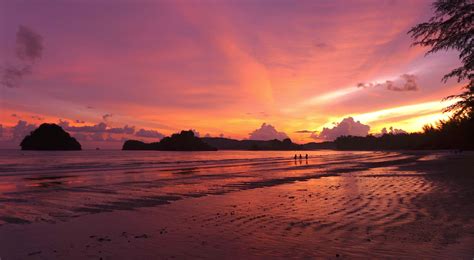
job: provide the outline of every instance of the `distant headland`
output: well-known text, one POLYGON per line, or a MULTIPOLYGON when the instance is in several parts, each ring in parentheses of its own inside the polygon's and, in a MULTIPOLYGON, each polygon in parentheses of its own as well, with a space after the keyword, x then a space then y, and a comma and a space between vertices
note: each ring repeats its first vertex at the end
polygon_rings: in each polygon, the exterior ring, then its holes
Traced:
POLYGON ((434 150, 445 149, 474 150, 474 142, 467 132, 460 132, 456 134, 447 135, 442 131, 438 131, 435 129, 425 129, 425 133, 405 133, 395 134, 389 133, 378 136, 371 135, 363 136, 340 136, 335 141, 319 142, 320 143, 313 142, 302 144, 293 143, 289 138, 282 140, 239 140, 227 138, 215 137, 195 137, 192 131, 182 131, 181 134, 175 134, 170 137, 166 137, 159 142, 149 143, 133 140, 126 141, 123 146, 123 150, 174 150, 178 151, 241 150, 250 150, 254 151, 275 150, 281 151, 292 150, 319 150, 323 149, 344 150, 374 151, 379 150, 434 150), (181 141, 183 133, 188 138, 192 137, 193 142, 185 142, 181 141))
POLYGON ((305 150, 328 149, 335 149, 334 143, 330 142, 316 143, 298 144, 294 143, 288 138, 281 141, 276 139, 267 141, 259 140, 237 140, 228 138, 212 137, 207 137, 201 138, 194 136, 194 132, 190 130, 188 131, 182 131, 178 134, 174 134, 170 137, 163 138, 160 142, 146 143, 135 140, 127 140, 124 144, 122 150, 151 150, 174 151, 204 151, 227 150, 305 150))
POLYGON ((22 150, 81 150, 81 145, 76 139, 72 137, 58 125, 54 124, 43 123, 36 129, 24 138, 20 145, 22 150))
MULTIPOLYGON (((273 150, 278 151, 330 149, 335 150, 364 150, 368 151, 381 150, 434 150, 443 149, 474 150, 474 142, 472 132, 474 120, 463 120, 463 127, 448 127, 454 120, 445 123, 437 128, 431 127, 425 127, 423 133, 401 133, 397 134, 389 133, 378 136, 370 135, 364 136, 341 136, 332 141, 314 143, 298 144, 294 143, 288 138, 281 140, 276 139, 270 140, 240 140, 218 137, 197 137, 192 130, 184 131, 165 137, 158 142, 147 143, 136 140, 126 140, 121 150, 147 150, 170 151, 205 151, 228 150, 243 150, 260 151, 273 150)), ((24 138, 20 145, 22 150, 81 150, 81 144, 60 126, 52 123, 44 123, 24 138)))
POLYGON ((122 150, 150 150, 173 151, 216 151, 216 148, 204 142, 201 138, 194 136, 194 132, 190 130, 188 131, 182 131, 179 133, 174 134, 169 137, 164 137, 161 141, 157 142, 149 143, 145 143, 141 141, 133 140, 127 140, 123 145, 122 150))
POLYGON ((202 140, 212 146, 220 150, 283 150, 307 150, 330 149, 336 149, 335 145, 331 142, 327 142, 317 143, 313 142, 304 144, 297 144, 292 142, 291 139, 287 138, 281 141, 277 139, 271 140, 238 140, 226 138, 212 137, 203 137, 202 140))

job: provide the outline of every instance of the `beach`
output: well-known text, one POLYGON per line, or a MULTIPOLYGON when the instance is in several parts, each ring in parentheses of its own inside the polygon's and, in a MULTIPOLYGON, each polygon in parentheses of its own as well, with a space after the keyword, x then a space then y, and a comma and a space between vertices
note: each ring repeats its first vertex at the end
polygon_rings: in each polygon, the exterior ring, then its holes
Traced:
POLYGON ((1 151, 0 160, 0 259, 95 259, 220 258, 256 259, 267 258, 407 258, 472 259, 474 253, 474 152, 435 151, 359 152, 328 151, 265 151, 171 152, 141 151, 113 151, 41 152, 1 151), (295 153, 309 154, 309 159, 292 159, 295 153))

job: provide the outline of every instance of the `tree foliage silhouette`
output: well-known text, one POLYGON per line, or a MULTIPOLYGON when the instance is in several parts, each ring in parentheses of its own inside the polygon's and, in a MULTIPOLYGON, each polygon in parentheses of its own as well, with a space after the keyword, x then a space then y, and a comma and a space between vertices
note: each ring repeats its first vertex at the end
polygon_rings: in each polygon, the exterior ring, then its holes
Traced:
POLYGON ((450 78, 455 78, 460 82, 467 79, 468 83, 461 94, 449 96, 445 99, 459 99, 459 101, 445 109, 445 111, 452 111, 455 118, 464 117, 472 117, 474 112, 474 76, 473 72, 474 62, 474 28, 473 24, 474 18, 474 0, 437 0, 432 5, 434 9, 434 16, 427 22, 421 23, 411 28, 408 32, 415 41, 413 45, 432 47, 426 54, 430 54, 443 50, 449 50, 451 49, 459 51, 459 56, 462 66, 454 69, 443 77, 444 83, 450 78))

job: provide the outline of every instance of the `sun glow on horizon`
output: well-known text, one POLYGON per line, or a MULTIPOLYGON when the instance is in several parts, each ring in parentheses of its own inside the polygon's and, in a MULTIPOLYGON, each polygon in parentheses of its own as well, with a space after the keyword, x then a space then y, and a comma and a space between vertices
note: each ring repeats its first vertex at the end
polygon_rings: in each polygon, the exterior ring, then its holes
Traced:
POLYGON ((340 122, 343 118, 352 117, 356 120, 371 126, 371 132, 379 132, 382 128, 391 126, 402 129, 409 132, 413 132, 420 131, 425 124, 435 124, 438 120, 447 119, 452 113, 443 113, 442 110, 450 105, 455 103, 457 100, 442 101, 444 102, 436 101, 428 102, 417 104, 401 106, 360 114, 348 114, 344 116, 332 119, 332 121, 321 126, 321 129, 325 127, 330 127, 335 122, 340 122))
POLYGON ((31 57, 31 71, 18 78, 15 87, 1 87, 0 110, 0 146, 16 147, 19 143, 12 136, 18 137, 41 123, 68 121, 70 128, 87 143, 97 140, 91 147, 120 147, 122 136, 116 133, 133 127, 136 131, 125 138, 144 138, 155 142, 154 136, 168 135, 187 129, 194 129, 202 135, 221 136, 244 139, 264 123, 270 124, 279 132, 284 132, 297 142, 315 141, 306 133, 327 127, 349 116, 369 125, 372 132, 391 126, 409 131, 419 131, 423 125, 448 117, 440 111, 449 104, 435 101, 459 91, 452 81, 445 84, 439 81, 446 72, 459 65, 458 53, 450 52, 424 57, 425 48, 410 46, 413 40, 405 32, 430 12, 429 1, 392 2, 376 1, 366 4, 332 1, 303 1, 296 4, 275 3, 271 5, 222 1, 184 2, 150 1, 145 5, 140 1, 112 2, 90 5, 80 1, 73 3, 46 3, 32 2, 25 9, 22 2, 10 1, 5 6, 5 19, 8 23, 0 37, 6 48, 0 48, 0 63, 16 66, 25 60, 17 55, 17 44, 27 39, 17 38, 20 28, 36 41, 36 55, 31 57), (81 22, 68 24, 71 28, 57 28, 57 20, 71 20, 81 22), (412 88, 405 88, 403 79, 407 74, 414 79, 412 88), (100 124, 106 124, 106 129, 93 130, 100 124), (104 29, 104 20, 111 21, 104 29))

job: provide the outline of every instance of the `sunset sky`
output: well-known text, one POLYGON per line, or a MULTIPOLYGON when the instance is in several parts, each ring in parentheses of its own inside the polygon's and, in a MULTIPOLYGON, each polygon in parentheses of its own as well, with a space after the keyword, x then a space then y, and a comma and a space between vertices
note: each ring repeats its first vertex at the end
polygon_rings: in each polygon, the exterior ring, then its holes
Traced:
POLYGON ((3 79, 0 88, 0 148, 17 147, 23 136, 43 122, 59 123, 87 147, 120 148, 125 138, 152 141, 183 129, 194 129, 201 135, 222 136, 240 139, 253 137, 249 134, 288 136, 297 143, 334 139, 333 129, 342 121, 351 129, 380 133, 382 129, 391 127, 411 132, 420 130, 423 125, 447 116, 440 112, 448 103, 439 103, 443 97, 459 92, 461 85, 455 81, 441 82, 442 76, 458 65, 457 53, 447 52, 424 56, 426 49, 412 46, 407 31, 419 22, 426 21, 432 14, 431 1, 249 1, 157 1, 133 0, 25 1, 0 1, 0 63, 3 79), (26 57, 19 54, 18 47, 30 51, 26 57), (15 79, 4 76, 14 71, 15 79))

